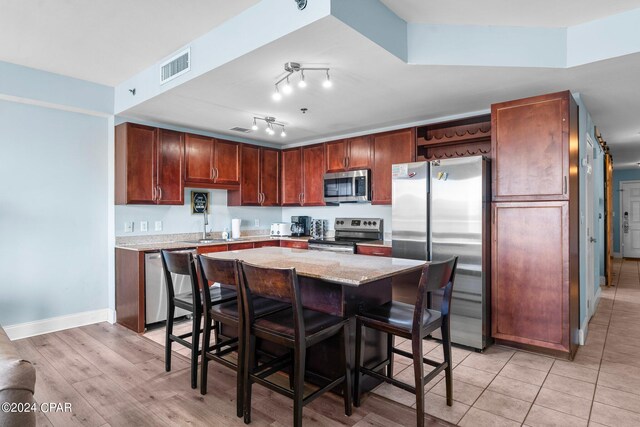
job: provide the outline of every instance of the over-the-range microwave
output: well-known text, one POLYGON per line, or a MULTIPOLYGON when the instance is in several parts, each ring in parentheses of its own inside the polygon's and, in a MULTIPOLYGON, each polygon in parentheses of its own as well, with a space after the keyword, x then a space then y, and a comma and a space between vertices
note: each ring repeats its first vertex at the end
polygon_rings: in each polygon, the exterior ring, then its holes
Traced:
POLYGON ((334 173, 326 173, 324 176, 324 202, 329 203, 356 202, 368 202, 371 200, 370 181, 370 171, 366 169, 334 173))

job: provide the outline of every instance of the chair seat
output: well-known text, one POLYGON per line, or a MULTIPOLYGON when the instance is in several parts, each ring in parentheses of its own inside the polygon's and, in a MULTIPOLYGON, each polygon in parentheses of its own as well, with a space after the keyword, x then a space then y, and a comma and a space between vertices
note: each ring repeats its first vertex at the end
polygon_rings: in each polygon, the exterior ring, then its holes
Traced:
MULTIPOLYGON (((386 324, 398 330, 410 335, 412 328, 415 306, 397 301, 391 301, 385 304, 367 309, 357 316, 366 323, 369 320, 386 324)), ((441 326, 441 314, 439 311, 426 309, 423 314, 422 325, 422 330, 434 330, 441 326)))
MULTIPOLYGON (((261 317, 290 307, 290 304, 266 298, 258 297, 253 297, 253 303, 254 313, 256 317, 261 317)), ((210 311, 213 317, 232 320, 237 322, 239 317, 238 312, 238 306, 237 301, 230 301, 218 305, 212 306, 210 311)))
MULTIPOLYGON (((238 297, 236 291, 226 288, 218 286, 212 286, 209 288, 211 296, 211 302, 214 304, 218 304, 234 300, 238 297)), ((174 299, 177 304, 192 306, 193 304, 193 296, 191 292, 186 293, 176 294, 174 299)))
MULTIPOLYGON (((273 335, 277 335, 292 341, 294 340, 294 328, 292 307, 267 316, 256 319, 254 325, 254 330, 257 336, 262 332, 273 335)), ((347 321, 340 317, 308 309, 302 309, 303 313, 305 329, 305 337, 310 345, 313 343, 315 334, 322 332, 328 332, 333 329, 341 327, 347 321)))

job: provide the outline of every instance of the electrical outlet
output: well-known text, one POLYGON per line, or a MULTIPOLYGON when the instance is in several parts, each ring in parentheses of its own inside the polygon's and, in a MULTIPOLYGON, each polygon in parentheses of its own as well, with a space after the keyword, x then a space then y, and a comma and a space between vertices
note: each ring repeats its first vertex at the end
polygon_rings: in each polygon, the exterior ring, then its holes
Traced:
POLYGON ((162 221, 155 221, 155 231, 162 231, 162 221))
POLYGON ((140 231, 143 232, 147 232, 148 230, 148 221, 141 221, 140 224, 140 231))
POLYGON ((260 225, 260 221, 259 219, 255 219, 254 221, 254 225, 255 227, 259 227, 260 225))
POLYGON ((124 225, 124 231, 127 233, 129 233, 133 232, 133 228, 134 224, 133 222, 125 222, 124 225))

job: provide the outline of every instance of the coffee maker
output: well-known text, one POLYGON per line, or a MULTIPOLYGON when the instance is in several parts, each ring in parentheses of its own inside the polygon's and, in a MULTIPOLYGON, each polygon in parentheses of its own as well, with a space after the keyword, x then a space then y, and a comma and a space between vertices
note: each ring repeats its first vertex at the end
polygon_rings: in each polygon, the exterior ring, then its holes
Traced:
POLYGON ((310 236, 311 218, 310 216, 291 216, 291 236, 310 236))

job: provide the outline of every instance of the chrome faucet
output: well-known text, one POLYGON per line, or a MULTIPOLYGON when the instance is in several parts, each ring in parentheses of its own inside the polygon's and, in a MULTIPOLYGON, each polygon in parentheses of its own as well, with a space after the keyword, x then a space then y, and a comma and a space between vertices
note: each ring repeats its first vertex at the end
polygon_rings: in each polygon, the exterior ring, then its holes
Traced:
POLYGON ((203 213, 203 219, 204 217, 203 226, 203 233, 202 240, 207 239, 207 231, 208 219, 208 215, 206 210, 204 210, 203 213))

